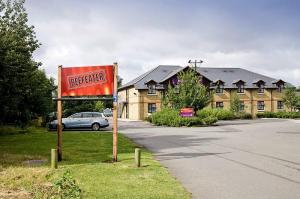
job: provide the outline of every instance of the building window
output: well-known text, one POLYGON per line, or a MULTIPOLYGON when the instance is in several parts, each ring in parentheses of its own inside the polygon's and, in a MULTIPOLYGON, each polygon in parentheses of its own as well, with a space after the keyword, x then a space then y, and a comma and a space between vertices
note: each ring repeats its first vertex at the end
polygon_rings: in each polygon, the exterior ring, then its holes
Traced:
POLYGON ((244 84, 238 84, 237 87, 237 93, 244 93, 244 84))
POLYGON ((154 103, 148 103, 148 113, 152 113, 156 112, 156 104, 154 103))
POLYGON ((245 107, 244 101, 240 101, 240 105, 239 109, 240 111, 244 111, 245 107))
POLYGON ((216 102, 216 108, 218 108, 223 109, 224 105, 223 106, 223 102, 216 102))
POLYGON ((277 109, 284 109, 284 105, 283 101, 277 101, 277 109))
POLYGON ((224 89, 224 85, 222 84, 218 84, 216 87, 216 93, 223 93, 224 89))
POLYGON ((149 85, 148 86, 148 94, 153 94, 151 95, 156 94, 156 85, 155 84, 151 84, 149 85))
POLYGON ((264 101, 257 101, 257 110, 262 111, 264 110, 265 106, 264 101))
POLYGON ((258 87, 258 93, 260 93, 260 94, 264 93, 264 85, 263 84, 259 84, 258 87))
POLYGON ((284 87, 284 85, 283 84, 279 84, 278 87, 278 92, 281 93, 284 87))

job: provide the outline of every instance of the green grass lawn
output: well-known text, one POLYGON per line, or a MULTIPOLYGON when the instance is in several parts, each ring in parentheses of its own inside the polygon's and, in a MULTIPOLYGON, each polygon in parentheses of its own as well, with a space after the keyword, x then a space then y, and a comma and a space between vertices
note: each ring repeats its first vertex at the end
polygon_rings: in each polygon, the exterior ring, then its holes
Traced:
POLYGON ((144 149, 142 151, 142 167, 137 169, 134 165, 134 148, 138 147, 131 141, 120 133, 118 141, 119 143, 118 150, 119 154, 117 163, 110 163, 112 156, 112 134, 109 132, 91 132, 87 131, 81 132, 67 131, 63 133, 63 160, 59 165, 58 170, 51 170, 49 166, 51 148, 55 148, 57 137, 55 132, 48 132, 43 129, 30 128, 29 130, 18 133, 14 130, 8 131, 11 133, 6 133, 6 128, 0 128, 0 197, 1 195, 1 190, 24 190, 32 194, 31 197, 41 198, 48 194, 49 187, 52 187, 54 181, 61 177, 65 171, 69 171, 82 191, 82 198, 171 198, 190 198, 190 194, 169 174, 167 170, 160 165, 152 156, 150 152, 144 149), (43 160, 46 162, 38 166, 26 164, 27 160, 43 160))

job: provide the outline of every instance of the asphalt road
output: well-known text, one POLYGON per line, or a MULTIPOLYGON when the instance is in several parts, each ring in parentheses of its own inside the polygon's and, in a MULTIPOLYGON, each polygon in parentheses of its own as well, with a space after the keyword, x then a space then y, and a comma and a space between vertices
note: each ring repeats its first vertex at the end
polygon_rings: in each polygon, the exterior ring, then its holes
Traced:
POLYGON ((120 131, 139 144, 144 146, 153 152, 158 160, 179 180, 188 191, 192 193, 193 198, 206 199, 296 199, 300 198, 300 120, 296 121, 289 120, 268 119, 264 120, 219 122, 219 126, 210 127, 182 128, 152 127, 143 123, 136 122, 132 123, 128 122, 120 122, 120 131))

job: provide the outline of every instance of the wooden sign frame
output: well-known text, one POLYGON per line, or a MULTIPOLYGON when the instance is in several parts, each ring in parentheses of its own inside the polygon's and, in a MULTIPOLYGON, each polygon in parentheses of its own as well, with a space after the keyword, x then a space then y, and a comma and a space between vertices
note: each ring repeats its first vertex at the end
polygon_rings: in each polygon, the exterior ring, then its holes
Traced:
MULTIPOLYGON (((68 101, 73 100, 79 100, 79 98, 62 98, 62 88, 61 84, 62 78, 62 65, 58 65, 58 78, 57 99, 57 147, 58 161, 62 161, 62 101, 64 100, 68 101)), ((115 63, 113 64, 114 70, 114 78, 113 101, 113 154, 112 158, 115 163, 117 161, 118 151, 118 146, 117 148, 118 140, 118 116, 117 114, 118 110, 117 81, 118 69, 118 65, 119 64, 115 63)), ((93 100, 102 100, 105 98, 93 98, 93 100)), ((83 100, 85 100, 84 97, 83 100)))

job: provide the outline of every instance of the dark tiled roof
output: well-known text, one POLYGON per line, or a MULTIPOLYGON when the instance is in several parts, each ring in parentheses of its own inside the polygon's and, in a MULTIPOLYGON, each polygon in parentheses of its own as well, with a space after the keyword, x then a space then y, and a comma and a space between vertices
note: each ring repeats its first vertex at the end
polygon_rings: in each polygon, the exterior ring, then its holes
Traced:
MULTIPOLYGON (((277 80, 273 78, 240 68, 227 68, 205 67, 198 67, 196 71, 213 82, 219 81, 220 80, 224 82, 224 88, 236 88, 234 83, 238 80, 242 80, 245 84, 245 88, 257 88, 257 85, 253 83, 262 80, 265 84, 265 88, 276 88, 276 85, 274 84, 277 80)), ((123 85, 119 90, 129 87, 133 86, 137 89, 147 89, 146 83, 151 80, 156 82, 161 83, 167 80, 185 68, 180 66, 170 65, 159 65, 159 66, 145 73, 131 81, 123 85)))
POLYGON ((234 83, 238 81, 238 80, 242 80, 245 84, 245 88, 257 88, 257 84, 252 83, 261 80, 265 82, 265 87, 268 88, 274 88, 277 86, 273 83, 276 79, 256 73, 245 69, 239 68, 220 68, 204 67, 200 67, 196 69, 198 72, 209 79, 214 82, 216 80, 221 80, 225 82, 224 87, 227 88, 235 88, 235 87, 234 83))
POLYGON ((123 88, 134 86, 136 90, 137 89, 147 89, 147 87, 146 83, 150 81, 151 80, 156 82, 159 83, 166 77, 174 71, 177 70, 183 67, 172 65, 159 65, 159 66, 143 74, 131 81, 125 84, 121 87, 120 86, 119 90, 125 89, 123 88))

